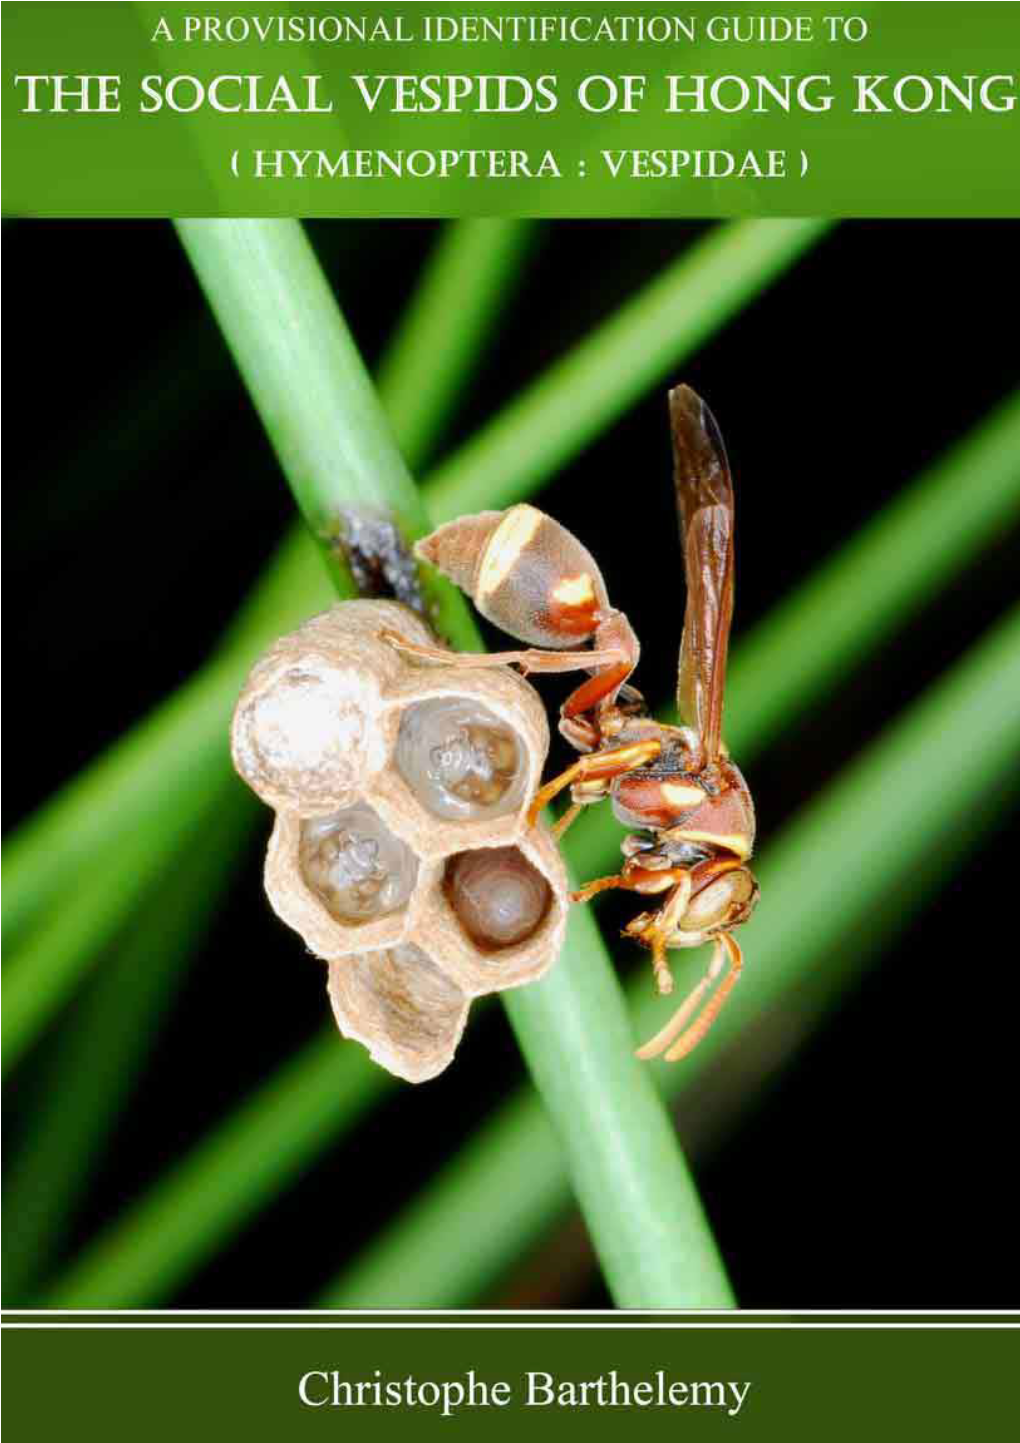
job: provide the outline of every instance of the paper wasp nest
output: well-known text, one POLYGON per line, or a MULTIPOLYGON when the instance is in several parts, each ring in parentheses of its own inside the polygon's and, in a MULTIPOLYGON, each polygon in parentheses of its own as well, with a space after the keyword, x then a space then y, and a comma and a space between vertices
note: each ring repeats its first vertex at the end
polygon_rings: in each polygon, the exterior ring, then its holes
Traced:
POLYGON ((274 909, 329 966, 329 995, 340 1032, 364 1044, 378 1063, 411 1082, 433 1077, 452 1060, 473 997, 534 981, 550 967, 560 951, 566 923, 567 881, 558 849, 542 826, 527 829, 525 811, 540 781, 549 741, 545 712, 531 686, 515 672, 414 663, 380 638, 383 628, 434 645, 425 623, 400 603, 368 600, 340 603, 278 641, 253 668, 235 710, 231 742, 236 770, 277 813, 264 871, 267 895, 274 909))

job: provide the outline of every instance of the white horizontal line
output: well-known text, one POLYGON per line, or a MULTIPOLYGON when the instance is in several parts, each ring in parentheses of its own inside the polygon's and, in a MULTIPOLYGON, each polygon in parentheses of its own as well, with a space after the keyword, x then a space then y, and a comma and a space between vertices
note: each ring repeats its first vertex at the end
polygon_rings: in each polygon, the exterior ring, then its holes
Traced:
MULTIPOLYGON (((17 1322, 0 1320, 2 1327, 10 1329, 41 1330, 95 1329, 104 1330, 171 1330, 175 1328, 195 1330, 271 1330, 286 1327, 301 1330, 351 1330, 367 1326, 362 1322, 301 1322, 290 1324, 255 1322, 244 1324, 220 1322, 141 1323, 111 1322, 97 1325, 83 1322, 17 1322)), ((964 1325, 952 1322, 933 1322, 925 1324, 902 1322, 735 1322, 734 1327, 745 1330, 950 1330, 964 1327, 968 1330, 1020 1330, 1020 1320, 1008 1322, 982 1322, 964 1325)), ((498 1322, 487 1325, 488 1330, 532 1330, 623 1331, 703 1329, 721 1331, 717 1325, 709 1322, 658 1322, 581 1324, 549 1322, 498 1322)), ((381 1322, 369 1325, 377 1330, 471 1330, 475 1325, 470 1323, 424 1322, 381 1322)))
MULTIPOLYGON (((158 1309, 73 1309, 8 1307, 0 1310, 0 1318, 11 1315, 22 1317, 150 1317, 154 1318, 203 1317, 276 1318, 280 1317, 353 1318, 377 1318, 406 1317, 427 1319, 432 1314, 444 1317, 506 1318, 510 1309, 401 1308, 373 1309, 206 1309, 196 1308, 158 1309)), ((670 1319, 679 1317, 697 1319, 706 1317, 745 1318, 776 1318, 782 1315, 799 1318, 838 1318, 965 1317, 1020 1318, 1020 1309, 808 1309, 792 1307, 765 1309, 569 1309, 571 1319, 588 1317, 612 1319, 642 1317, 655 1319, 666 1313, 670 1319)), ((517 1309, 522 1317, 564 1317, 564 1309, 517 1309)))

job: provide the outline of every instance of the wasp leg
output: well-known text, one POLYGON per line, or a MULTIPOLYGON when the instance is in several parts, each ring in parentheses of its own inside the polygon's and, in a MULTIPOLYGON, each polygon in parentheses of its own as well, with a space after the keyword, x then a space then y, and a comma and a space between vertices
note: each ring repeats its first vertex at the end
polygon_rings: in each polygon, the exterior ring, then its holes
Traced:
POLYGON ((665 1061, 675 1062, 688 1055, 704 1037, 721 1010, 727 998, 741 975, 743 964, 742 950, 731 934, 725 933, 719 939, 729 956, 730 968, 715 994, 692 1025, 684 1032, 665 1055, 665 1061))
POLYGON ((577 752, 586 753, 596 750, 603 738, 601 727, 589 719, 581 717, 566 717, 561 713, 558 730, 577 752))
POLYGON ((619 690, 633 670, 633 658, 603 668, 578 687, 563 703, 562 714, 564 718, 573 718, 589 711, 605 698, 619 690))
MULTIPOLYGON (((593 880, 570 894, 571 901, 583 903, 607 889, 620 888, 646 895, 652 895, 669 890, 690 876, 685 868, 650 869, 627 862, 620 873, 593 880)), ((654 919, 657 914, 641 914, 654 919)))
POLYGON ((528 814, 528 824, 533 825, 542 809, 566 787, 576 782, 594 779, 606 779, 634 769, 657 757, 661 751, 661 741, 651 739, 618 748, 587 754, 539 789, 532 801, 528 814))
POLYGON ((551 834, 554 840, 558 842, 564 835, 583 809, 581 804, 575 802, 564 812, 551 829, 551 834))
POLYGON ((629 884, 624 875, 621 873, 592 880, 578 889, 570 893, 570 900, 576 903, 584 903, 603 891, 616 888, 627 888, 629 884))
POLYGON ((396 650, 420 660, 439 663, 447 666, 481 668, 511 665, 520 665, 525 672, 569 672, 592 668, 613 667, 622 663, 623 653, 618 649, 578 651, 574 652, 533 649, 488 653, 457 653, 438 646, 431 646, 412 641, 388 628, 382 628, 379 636, 396 650))
POLYGON ((636 1053, 644 1061, 661 1055, 669 1062, 679 1061, 693 1050, 708 1032, 741 974, 743 963, 742 951, 730 933, 724 933, 716 941, 711 960, 705 975, 663 1029, 636 1053), (713 996, 693 1022, 687 1025, 707 991, 718 978, 726 959, 730 964, 729 969, 713 996))
POLYGON ((633 919, 625 929, 626 934, 639 937, 642 942, 651 948, 653 972, 660 995, 668 995, 673 991, 674 982, 667 958, 668 940, 678 931, 680 920, 686 911, 690 901, 692 886, 691 874, 684 869, 677 869, 677 878, 674 890, 659 911, 643 913, 633 919))
POLYGON ((685 1026, 714 980, 722 961, 722 945, 717 941, 714 946, 711 960, 705 976, 698 982, 662 1029, 635 1052, 640 1060, 649 1060, 659 1056, 666 1050, 685 1026))

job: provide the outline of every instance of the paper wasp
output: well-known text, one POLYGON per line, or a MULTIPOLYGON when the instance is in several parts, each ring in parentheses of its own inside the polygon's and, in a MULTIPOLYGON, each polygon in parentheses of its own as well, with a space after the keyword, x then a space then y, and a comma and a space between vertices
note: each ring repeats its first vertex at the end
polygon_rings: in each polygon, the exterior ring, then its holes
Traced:
POLYGON ((666 950, 714 943, 708 969, 663 1029, 637 1053, 674 1061, 688 1054, 707 1032, 741 973, 742 953, 731 931, 748 918, 758 898, 758 884, 747 866, 756 832, 753 805, 746 783, 729 756, 721 736, 726 663, 733 599, 733 490, 725 448, 711 411, 688 386, 669 392, 675 480, 687 588, 677 695, 681 726, 656 722, 629 680, 639 658, 638 641, 625 615, 611 606, 600 570, 591 555, 563 526, 527 504, 462 518, 438 528, 415 549, 469 595, 483 616, 533 649, 465 657, 391 638, 394 645, 418 657, 467 666, 519 665, 525 673, 587 671, 589 675, 561 705, 559 731, 582 756, 536 793, 530 819, 568 785, 573 802, 554 830, 561 836, 583 807, 608 796, 618 821, 636 830, 622 842, 624 862, 620 873, 590 882, 572 895, 580 902, 612 887, 662 899, 657 909, 636 915, 624 931, 651 950, 655 979, 662 995, 674 989, 666 950))

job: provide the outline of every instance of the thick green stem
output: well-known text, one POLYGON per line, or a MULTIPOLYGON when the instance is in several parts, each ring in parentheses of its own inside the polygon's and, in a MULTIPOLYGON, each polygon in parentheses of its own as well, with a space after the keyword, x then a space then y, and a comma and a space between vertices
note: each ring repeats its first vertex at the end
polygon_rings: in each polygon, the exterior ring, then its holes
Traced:
MULTIPOLYGON (((721 1264, 661 1100, 623 1042, 629 1027, 616 978, 591 916, 582 912, 572 920, 570 952, 548 982, 515 992, 511 1004, 514 1027, 572 1165, 572 1175, 611 1289, 622 1306, 727 1306, 732 1300, 721 1264), (572 1065, 565 1067, 560 1033, 565 1037, 572 1065)), ((305 235, 296 222, 196 221, 179 223, 188 252, 306 516, 313 527, 364 503, 395 524, 405 545, 428 530, 430 524, 342 318, 327 292, 305 235), (330 410, 329 446, 314 434, 323 408, 330 410)), ((459 592, 436 577, 433 594, 443 632, 464 649, 479 650, 483 643, 459 592)))
MULTIPOLYGON (((231 867, 243 854, 242 840, 258 812, 252 798, 224 772, 215 807, 216 830, 201 833, 172 866, 166 864, 152 893, 143 899, 145 917, 159 916, 159 928, 135 929, 117 942, 114 955, 102 967, 58 1043, 47 1104, 13 1162, 4 1202, 16 1224, 5 1233, 4 1297, 22 1303, 67 1226, 82 1188, 97 1164, 123 1098, 131 1086, 166 999, 231 867)), ((442 426, 457 404, 458 386, 478 358, 501 305, 514 291, 532 227, 521 221, 469 221, 446 225, 423 267, 412 299, 382 362, 380 392, 405 457, 413 464, 431 450, 442 426), (441 327, 455 360, 437 368, 434 357, 441 327), (450 287, 452 269, 457 275, 456 325, 450 323, 450 287)), ((68 958, 77 952, 81 924, 73 898, 60 910, 68 958)), ((76 894, 91 903, 95 888, 104 889, 101 875, 76 894)), ((366 1066, 360 1076, 375 1077, 376 1070, 366 1066)), ((300 555, 308 546, 301 528, 300 555)), ((50 938, 49 961, 55 960, 50 938)))
MULTIPOLYGON (((808 1035, 825 1007, 857 977, 967 848, 1001 817, 1016 792, 1020 742, 1015 700, 1020 693, 1020 611, 1014 612, 893 725, 875 744, 768 846, 760 866, 763 901, 742 936, 748 962, 740 985, 707 1040, 678 1067, 657 1066, 659 1084, 670 1099, 687 1093, 718 1069, 760 1020, 774 1014, 792 1037, 808 1035), (944 767, 946 737, 963 735, 969 745, 954 752, 954 767, 944 767), (960 821, 974 795, 989 799, 964 828, 960 821), (872 924, 879 909, 893 908, 893 925, 876 930, 872 924), (875 819, 892 815, 898 824, 875 827, 875 819)), ((461 1306, 474 1302, 553 1222, 570 1200, 565 1160, 539 1108, 523 1092, 513 1096, 398 1219, 318 1301, 334 1307, 461 1306)), ((644 974, 629 989, 639 1036, 662 1023, 644 974)))
MULTIPOLYGON (((218 750, 224 774, 228 763, 221 743, 234 696, 250 663, 271 639, 329 602, 323 574, 307 562, 308 541, 297 533, 285 543, 244 607, 215 660, 51 799, 13 835, 4 848, 4 942, 24 932, 60 891, 60 876, 103 866, 75 909, 91 937, 103 930, 82 913, 95 894, 103 905, 104 878, 112 878, 125 910, 136 893, 121 866, 123 854, 163 846, 166 855, 173 849, 174 809, 187 806, 192 775, 209 750, 218 750), (167 832, 148 830, 146 819, 169 808, 167 832)), ((824 231, 812 223, 789 232, 784 222, 739 223, 717 227, 706 241, 681 258, 599 328, 582 346, 585 364, 573 364, 574 351, 548 371, 514 404, 523 420, 516 450, 506 446, 502 424, 485 428, 486 443, 467 443, 483 473, 508 501, 526 497, 557 462, 574 452, 635 395, 631 360, 650 380, 635 323, 644 318, 657 325, 657 375, 681 360, 715 326, 724 324, 737 304, 767 285, 780 264, 789 264, 824 231), (575 385, 588 383, 592 354, 599 356, 605 369, 597 387, 580 393, 575 385), (549 446, 550 417, 563 425, 556 448, 549 446), (761 255, 748 243, 754 234, 761 240, 761 255)), ((470 510, 477 486, 456 456, 425 492, 432 512, 440 520, 470 510)), ((15 1057, 66 991, 51 989, 49 1008, 35 1012, 21 1029, 16 1009, 4 1031, 4 1060, 15 1057)), ((90 958, 82 951, 64 967, 64 957, 54 954, 69 983, 90 958)), ((33 973, 21 967, 31 991, 33 973)))
POLYGON ((589 910, 574 908, 570 921, 571 944, 552 973, 539 984, 503 997, 517 1038, 554 1126, 561 1157, 583 1213, 612 1296, 618 1307, 731 1307, 734 1301, 689 1170, 679 1165, 675 1130, 655 1088, 652 1072, 635 1058, 630 1018, 621 1003, 620 986, 589 910))
MULTIPOLYGON (((200 823, 211 791, 231 778, 224 731, 232 703, 252 659, 272 640, 333 600, 326 576, 313 560, 306 528, 297 526, 268 567, 229 631, 220 655, 179 693, 121 741, 67 791, 68 816, 54 820, 70 846, 81 885, 59 910, 28 936, 7 976, 9 1005, 3 1021, 3 1066, 12 1066, 44 1021, 66 999, 85 967, 130 910, 152 869, 158 874, 173 852, 175 839, 200 823), (117 830, 103 849, 98 834, 113 823, 117 830), (126 856, 117 855, 118 833, 126 856), (176 752, 179 770, 167 760, 176 752)), ((382 366, 389 378, 379 389, 404 457, 414 465, 432 448, 457 399, 457 366, 442 366, 442 385, 434 381, 436 337, 442 327, 465 374, 500 308, 514 288, 532 227, 526 222, 477 221, 452 224, 443 235, 382 366), (460 259, 457 325, 450 324, 448 306, 451 259, 460 259)), ((4 926, 12 931, 47 900, 43 891, 30 911, 10 904, 17 891, 18 843, 4 853, 15 883, 5 908, 4 926)), ((41 863, 53 836, 45 821, 32 852, 41 863)), ((40 870, 35 879, 45 886, 46 874, 40 870)))
MULTIPOLYGON (((181 220, 175 223, 310 531, 320 545, 334 585, 342 597, 356 594, 344 549, 353 525, 361 519, 383 518, 392 521, 405 539, 423 531, 423 514, 418 494, 393 432, 384 422, 382 406, 309 242, 294 246, 292 221, 181 220)), ((459 600, 443 592, 443 605, 461 611, 459 600)), ((439 595, 429 599, 441 610, 439 595)))
POLYGON ((411 301, 396 338, 379 367, 377 382, 388 416, 396 429, 402 453, 416 469, 432 455, 459 393, 469 389, 472 370, 497 319, 516 293, 516 280, 535 241, 535 225, 518 219, 465 219, 445 228, 435 246, 422 282, 411 301))
POLYGON ((504 408, 430 477, 426 493, 431 514, 438 523, 473 511, 505 507, 526 496, 616 419, 629 404, 720 326, 826 233, 830 223, 813 220, 764 221, 749 220, 716 227, 504 408))
MULTIPOLYGON (((840 643, 831 652, 823 645, 829 613, 826 595, 846 598, 846 567, 839 554, 826 563, 747 638, 753 654, 760 654, 756 637, 767 637, 773 666, 754 666, 757 684, 753 689, 744 684, 743 648, 736 648, 730 674, 741 696, 741 709, 732 708, 733 728, 739 734, 740 760, 747 762, 758 752, 776 718, 787 724, 795 718, 799 704, 820 692, 825 681, 845 672, 864 655, 866 636, 873 642, 896 622, 891 604, 881 627, 875 628, 871 587, 880 599, 888 597, 904 610, 917 607, 929 593, 932 575, 943 585, 1016 510, 1020 494, 1020 469, 1014 460, 1020 449, 1020 397, 1013 398, 908 490, 907 510, 898 502, 874 520, 849 543, 856 560, 853 573, 867 578, 870 594, 845 605, 833 622, 840 643), (877 563, 888 554, 890 527, 912 534, 915 528, 936 548, 930 574, 924 553, 885 568, 877 563), (965 541, 958 557, 942 547, 942 532, 924 527, 925 516, 946 512, 947 498, 959 498, 965 504, 949 534, 965 541), (788 666, 794 636, 801 635, 809 619, 813 625, 810 667, 788 666), (861 635, 844 620, 860 618, 861 635), (809 599, 802 608, 797 602, 801 594, 809 599), (761 743, 755 719, 761 718, 761 743)), ((158 1213, 164 1185, 175 1199, 173 1210, 183 1221, 188 1215, 192 1197, 174 1194, 170 1178, 133 1212, 117 1224, 127 1293, 99 1292, 93 1297, 151 1302, 146 1280, 153 1261, 146 1256, 144 1219, 149 1202, 158 1213)), ((619 831, 601 808, 592 808, 568 836, 568 853, 577 875, 592 876, 606 869, 619 842, 619 831)), ((201 1255, 205 1228, 216 1238, 238 1224, 239 1219, 193 1211, 191 1250, 181 1252, 177 1276, 187 1274, 192 1254, 201 1255)), ((375 1070, 367 1068, 353 1079, 366 1108, 378 1094, 370 1084, 375 1070)), ((298 1128, 307 1099, 296 1086, 289 1095, 298 1128)), ((326 1128, 319 1139, 309 1136, 308 1164, 314 1151, 329 1145, 336 1133, 326 1128)), ((805 954, 803 966, 815 979, 832 969, 820 968, 817 956, 805 954)), ((737 1016, 740 994, 729 1013, 737 1016)), ((216 1157, 215 1146, 208 1146, 209 1159, 216 1157)))
MULTIPOLYGON (((782 601, 735 647, 729 671, 725 728, 729 748, 742 764, 766 747, 791 721, 852 676, 853 670, 930 601, 991 542, 1020 519, 1020 393, 1014 393, 969 435, 908 486, 782 601)), ((571 831, 572 858, 581 875, 597 875, 611 865, 618 846, 618 829, 604 808, 590 808, 571 831)), ((671 706, 662 712, 663 719, 676 720, 671 706)))
POLYGON ((63 1241, 80 1195, 103 1162, 109 1135, 121 1106, 135 1086, 177 989, 186 975, 185 964, 199 945, 222 893, 245 853, 242 843, 250 831, 255 807, 232 787, 215 794, 217 826, 189 839, 184 855, 163 872, 143 899, 139 923, 120 934, 54 1040, 56 1050, 45 1073, 45 1095, 20 1150, 13 1155, 4 1188, 3 1283, 5 1304, 24 1305, 63 1241))
MULTIPOLYGON (((960 829, 960 808, 975 788, 1007 805, 1020 742, 1012 702, 1020 659, 1020 621, 1014 616, 914 706, 766 849, 761 869, 766 898, 748 929, 748 966, 740 986, 709 1039, 679 1067, 657 1067, 658 1080, 671 1098, 689 1093, 769 1015, 782 1015, 792 1036, 807 1035, 818 1016, 881 952, 872 928, 863 925, 888 898, 904 921, 952 862, 1002 814, 992 806, 974 815, 975 827, 960 829), (966 724, 978 744, 966 750, 961 771, 940 766, 947 730, 966 724), (875 833, 875 813, 900 795, 909 800, 910 828, 875 833), (880 852, 858 891, 843 884, 877 844, 880 852), (933 770, 946 785, 931 786, 933 770)), ((325 1036, 303 1052, 121 1219, 65 1275, 45 1301, 52 1306, 152 1306, 211 1252, 389 1084, 384 1074, 367 1065, 355 1068, 352 1049, 337 1051, 333 1037, 325 1036)), ((571 1197, 562 1146, 534 1095, 522 1088, 439 1174, 431 1186, 323 1297, 332 1306, 457 1306, 471 1303, 549 1226, 571 1197)), ((644 968, 629 990, 637 1035, 644 1035, 657 1021, 644 968)))

